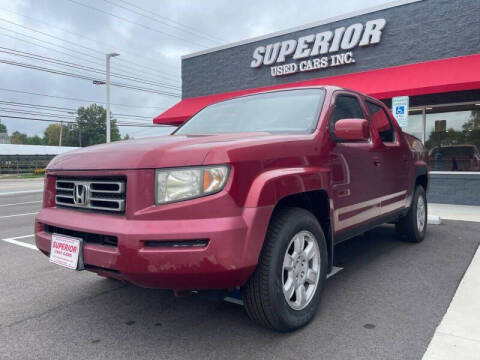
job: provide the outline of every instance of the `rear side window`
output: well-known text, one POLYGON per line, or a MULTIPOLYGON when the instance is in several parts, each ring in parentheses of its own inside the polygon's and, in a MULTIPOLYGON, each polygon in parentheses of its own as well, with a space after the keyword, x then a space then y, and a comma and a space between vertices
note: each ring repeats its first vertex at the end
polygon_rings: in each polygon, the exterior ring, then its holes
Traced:
POLYGON ((379 133, 382 142, 395 142, 395 136, 394 129, 392 125, 391 121, 382 107, 368 101, 366 103, 374 124, 379 133))
POLYGON ((358 118, 363 119, 365 117, 361 108, 359 102, 356 97, 348 95, 339 95, 336 97, 333 116, 333 123, 334 123, 341 119, 349 119, 358 118))

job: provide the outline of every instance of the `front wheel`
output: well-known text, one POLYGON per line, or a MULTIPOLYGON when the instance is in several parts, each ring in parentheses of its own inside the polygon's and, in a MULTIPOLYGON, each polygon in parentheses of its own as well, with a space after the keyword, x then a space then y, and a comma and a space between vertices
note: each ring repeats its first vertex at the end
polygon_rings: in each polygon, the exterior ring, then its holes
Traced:
POLYGON ((396 230, 401 239, 406 241, 419 243, 424 239, 426 232, 427 226, 428 210, 425 191, 423 187, 419 185, 415 190, 410 208, 407 214, 396 223, 396 230))
POLYGON ((286 208, 274 215, 269 228, 256 270, 242 290, 242 295, 247 313, 252 320, 264 326, 280 331, 290 331, 306 325, 314 316, 319 304, 327 270, 327 251, 325 238, 322 229, 317 220, 310 212, 299 208, 286 208))

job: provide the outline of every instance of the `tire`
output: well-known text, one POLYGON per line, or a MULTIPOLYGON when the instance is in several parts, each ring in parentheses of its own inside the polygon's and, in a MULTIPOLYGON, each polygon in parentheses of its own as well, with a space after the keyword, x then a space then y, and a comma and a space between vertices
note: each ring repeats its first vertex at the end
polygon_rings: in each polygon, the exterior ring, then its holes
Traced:
POLYGON ((326 242, 322 229, 315 217, 309 212, 300 208, 285 208, 276 213, 271 221, 257 267, 253 275, 242 288, 242 296, 247 314, 255 322, 263 326, 282 332, 292 331, 305 325, 312 320, 318 307, 327 273, 328 261, 326 242), (284 295, 284 283, 287 290, 288 294, 284 295), (316 269, 317 276, 313 276, 316 269), (303 281, 303 289, 300 287, 303 281))
POLYGON ((422 186, 417 186, 415 190, 410 208, 407 214, 396 223, 396 232, 403 241, 418 243, 424 240, 427 228, 427 224, 428 210, 425 191, 422 186), (423 203, 423 211, 421 210, 423 203), (422 218, 423 220, 423 227, 422 224, 422 218))

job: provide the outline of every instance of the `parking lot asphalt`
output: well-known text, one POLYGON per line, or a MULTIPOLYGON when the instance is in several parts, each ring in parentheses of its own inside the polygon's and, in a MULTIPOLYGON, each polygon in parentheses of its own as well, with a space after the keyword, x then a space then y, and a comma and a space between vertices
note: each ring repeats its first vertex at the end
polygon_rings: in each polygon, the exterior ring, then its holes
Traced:
MULTIPOLYGON (((440 322, 479 243, 480 223, 447 221, 442 225, 429 227, 427 237, 422 244, 407 244, 396 239, 392 225, 386 225, 337 246, 335 262, 344 269, 327 281, 318 314, 308 326, 294 333, 280 334, 258 327, 250 321, 241 306, 221 301, 213 301, 195 296, 175 298, 171 291, 146 289, 101 278, 92 273, 71 271, 49 263, 47 257, 35 250, 0 240, 0 358, 11 359, 91 359, 203 359, 421 359, 436 328, 440 322)), ((40 207, 41 193, 0 196, 0 239, 32 235, 34 215, 9 216, 37 212, 40 207)), ((33 236, 17 239, 33 245, 33 236)))

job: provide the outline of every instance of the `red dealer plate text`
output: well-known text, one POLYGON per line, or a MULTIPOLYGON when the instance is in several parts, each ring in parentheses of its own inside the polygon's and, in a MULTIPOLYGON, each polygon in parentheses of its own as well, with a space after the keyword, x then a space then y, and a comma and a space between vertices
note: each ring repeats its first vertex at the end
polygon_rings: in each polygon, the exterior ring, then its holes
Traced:
POLYGON ((76 269, 77 267, 80 249, 81 239, 74 238, 61 235, 57 234, 52 234, 51 248, 50 255, 50 262, 72 269, 76 269))

